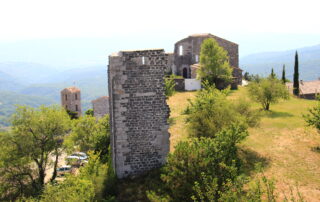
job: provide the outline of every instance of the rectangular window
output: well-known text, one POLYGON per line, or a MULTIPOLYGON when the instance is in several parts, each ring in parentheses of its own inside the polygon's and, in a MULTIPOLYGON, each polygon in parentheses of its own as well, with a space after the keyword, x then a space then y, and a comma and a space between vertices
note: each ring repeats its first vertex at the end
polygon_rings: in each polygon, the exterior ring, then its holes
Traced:
POLYGON ((65 95, 65 99, 67 102, 67 95, 65 95))
POLYGON ((76 109, 77 112, 78 110, 78 105, 75 105, 76 109))
POLYGON ((142 60, 142 65, 145 65, 145 57, 143 55, 142 60))
POLYGON ((179 55, 182 56, 183 54, 183 46, 181 44, 179 47, 179 55))
POLYGON ((75 100, 77 100, 77 94, 75 94, 75 100))

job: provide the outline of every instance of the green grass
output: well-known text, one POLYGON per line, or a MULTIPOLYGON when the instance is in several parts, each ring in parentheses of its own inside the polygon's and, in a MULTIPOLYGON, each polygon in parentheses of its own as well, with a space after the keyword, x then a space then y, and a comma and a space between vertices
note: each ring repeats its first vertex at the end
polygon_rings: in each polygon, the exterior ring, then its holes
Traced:
MULTIPOLYGON (((246 163, 245 167, 250 167, 251 171, 254 163, 261 162, 264 166, 265 175, 276 180, 276 186, 279 193, 289 195, 290 187, 294 188, 298 185, 301 192, 308 201, 315 201, 320 199, 320 153, 314 150, 315 147, 320 146, 320 136, 315 129, 307 127, 302 115, 308 112, 308 109, 316 104, 316 101, 301 99, 290 97, 290 99, 271 105, 269 112, 262 112, 262 116, 261 121, 258 127, 249 129, 249 137, 240 145, 241 151, 245 157, 246 163)), ((172 152, 175 146, 179 141, 188 139, 187 127, 184 121, 185 115, 181 114, 188 104, 188 99, 192 99, 195 95, 195 92, 185 92, 183 93, 178 93, 171 97, 168 101, 171 111, 171 119, 174 120, 169 129, 171 135, 170 139, 171 147, 172 152)), ((246 87, 242 87, 238 90, 232 91, 228 98, 232 100, 236 100, 242 98, 247 98, 247 101, 251 102, 248 98, 248 93, 246 87)), ((257 109, 261 108, 258 103, 252 103, 253 107, 257 109)))
MULTIPOLYGON (((320 146, 320 136, 315 129, 307 127, 303 119, 302 114, 307 113, 308 108, 314 106, 317 102, 291 97, 291 99, 271 105, 271 112, 262 112, 262 118, 259 126, 254 128, 249 128, 249 135, 245 141, 240 145, 240 153, 243 158, 245 170, 254 177, 256 173, 253 170, 255 163, 262 163, 265 176, 276 179, 276 188, 281 197, 284 192, 288 197, 290 194, 290 188, 295 190, 296 186, 299 185, 299 190, 307 201, 318 201, 320 198, 320 153, 314 150, 315 147, 320 146)), ((197 92, 178 92, 167 100, 171 110, 170 119, 170 151, 172 152, 179 141, 188 140, 188 135, 187 126, 185 122, 186 115, 182 114, 185 109, 188 105, 188 99, 193 99, 197 92)), ((118 199, 132 201, 136 200, 143 201, 147 200, 145 191, 155 189, 160 182, 158 169, 144 176, 120 181, 118 188, 119 192, 118 199)), ((232 91, 228 98, 232 100, 236 100, 242 97, 248 97, 247 89, 243 87, 236 91, 232 91)), ((257 109, 261 108, 259 104, 252 103, 253 107, 257 109)), ((248 102, 252 102, 248 98, 248 102)))

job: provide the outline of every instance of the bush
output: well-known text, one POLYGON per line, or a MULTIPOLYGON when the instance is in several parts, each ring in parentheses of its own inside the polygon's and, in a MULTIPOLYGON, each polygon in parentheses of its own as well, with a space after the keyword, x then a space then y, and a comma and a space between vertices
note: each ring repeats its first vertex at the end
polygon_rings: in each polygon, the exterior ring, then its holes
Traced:
POLYGON ((175 76, 176 75, 171 75, 171 76, 164 79, 165 83, 165 94, 167 98, 168 98, 175 94, 176 90, 175 92, 175 85, 176 85, 174 80, 175 76))
POLYGON ((205 83, 205 88, 198 92, 195 99, 193 101, 189 101, 189 105, 184 113, 188 115, 186 121, 188 123, 189 133, 191 136, 198 137, 214 137, 216 133, 217 133, 235 123, 239 124, 245 129, 249 126, 255 126, 259 121, 259 113, 251 108, 250 104, 244 100, 241 100, 235 103, 227 99, 227 95, 229 92, 229 90, 219 91, 213 86, 209 86, 205 83))
POLYGON ((315 127, 320 133, 320 97, 318 97, 317 105, 310 109, 309 108, 309 113, 304 115, 303 115, 306 122, 307 122, 308 126, 312 126, 315 127))
POLYGON ((285 85, 279 80, 278 79, 269 77, 270 78, 265 78, 260 80, 259 82, 255 81, 256 82, 252 82, 248 85, 249 93, 250 97, 255 101, 261 104, 264 110, 269 110, 270 108, 270 104, 275 103, 276 103, 281 99, 289 99, 289 93, 285 85))
POLYGON ((214 139, 208 138, 193 139, 191 142, 180 142, 175 149, 174 153, 169 154, 167 162, 163 169, 163 173, 161 177, 167 190, 168 195, 175 201, 190 200, 192 195, 197 194, 194 190, 194 185, 197 180, 200 185, 204 184, 202 178, 204 174, 208 176, 215 182, 216 190, 213 194, 217 200, 220 196, 220 192, 225 190, 224 184, 229 181, 233 181, 239 172, 240 164, 237 154, 237 149, 236 144, 242 141, 248 134, 239 125, 233 125, 230 129, 224 130, 217 134, 214 139))

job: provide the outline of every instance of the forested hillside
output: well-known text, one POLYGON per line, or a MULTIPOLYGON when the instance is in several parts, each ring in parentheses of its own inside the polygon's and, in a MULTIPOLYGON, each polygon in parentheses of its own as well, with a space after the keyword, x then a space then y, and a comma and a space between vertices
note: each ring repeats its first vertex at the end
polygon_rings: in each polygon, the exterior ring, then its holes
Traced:
MULTIPOLYGON (((287 50, 289 51, 278 52, 274 52, 260 53, 247 56, 240 59, 240 66, 243 70, 248 72, 252 74, 259 74, 266 75, 270 74, 272 68, 274 68, 276 74, 280 76, 281 74, 284 63, 286 67, 287 78, 292 80, 293 72, 295 50, 287 50)), ((297 49, 299 57, 300 79, 308 81, 309 80, 313 80, 318 79, 320 71, 320 45, 308 47, 297 49)))

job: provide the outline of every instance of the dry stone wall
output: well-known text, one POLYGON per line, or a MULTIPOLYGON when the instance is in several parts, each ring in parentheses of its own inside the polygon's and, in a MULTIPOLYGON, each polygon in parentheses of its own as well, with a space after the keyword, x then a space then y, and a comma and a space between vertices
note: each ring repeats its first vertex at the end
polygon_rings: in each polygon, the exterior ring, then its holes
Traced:
POLYGON ((164 162, 169 151, 169 135, 168 130, 169 126, 167 122, 170 111, 166 101, 164 86, 164 78, 167 65, 167 57, 162 49, 154 50, 130 51, 123 51, 109 56, 108 80, 109 86, 109 99, 110 113, 111 135, 111 141, 113 164, 115 170, 118 178, 122 178, 134 175, 138 175, 157 167, 161 166, 164 162))

